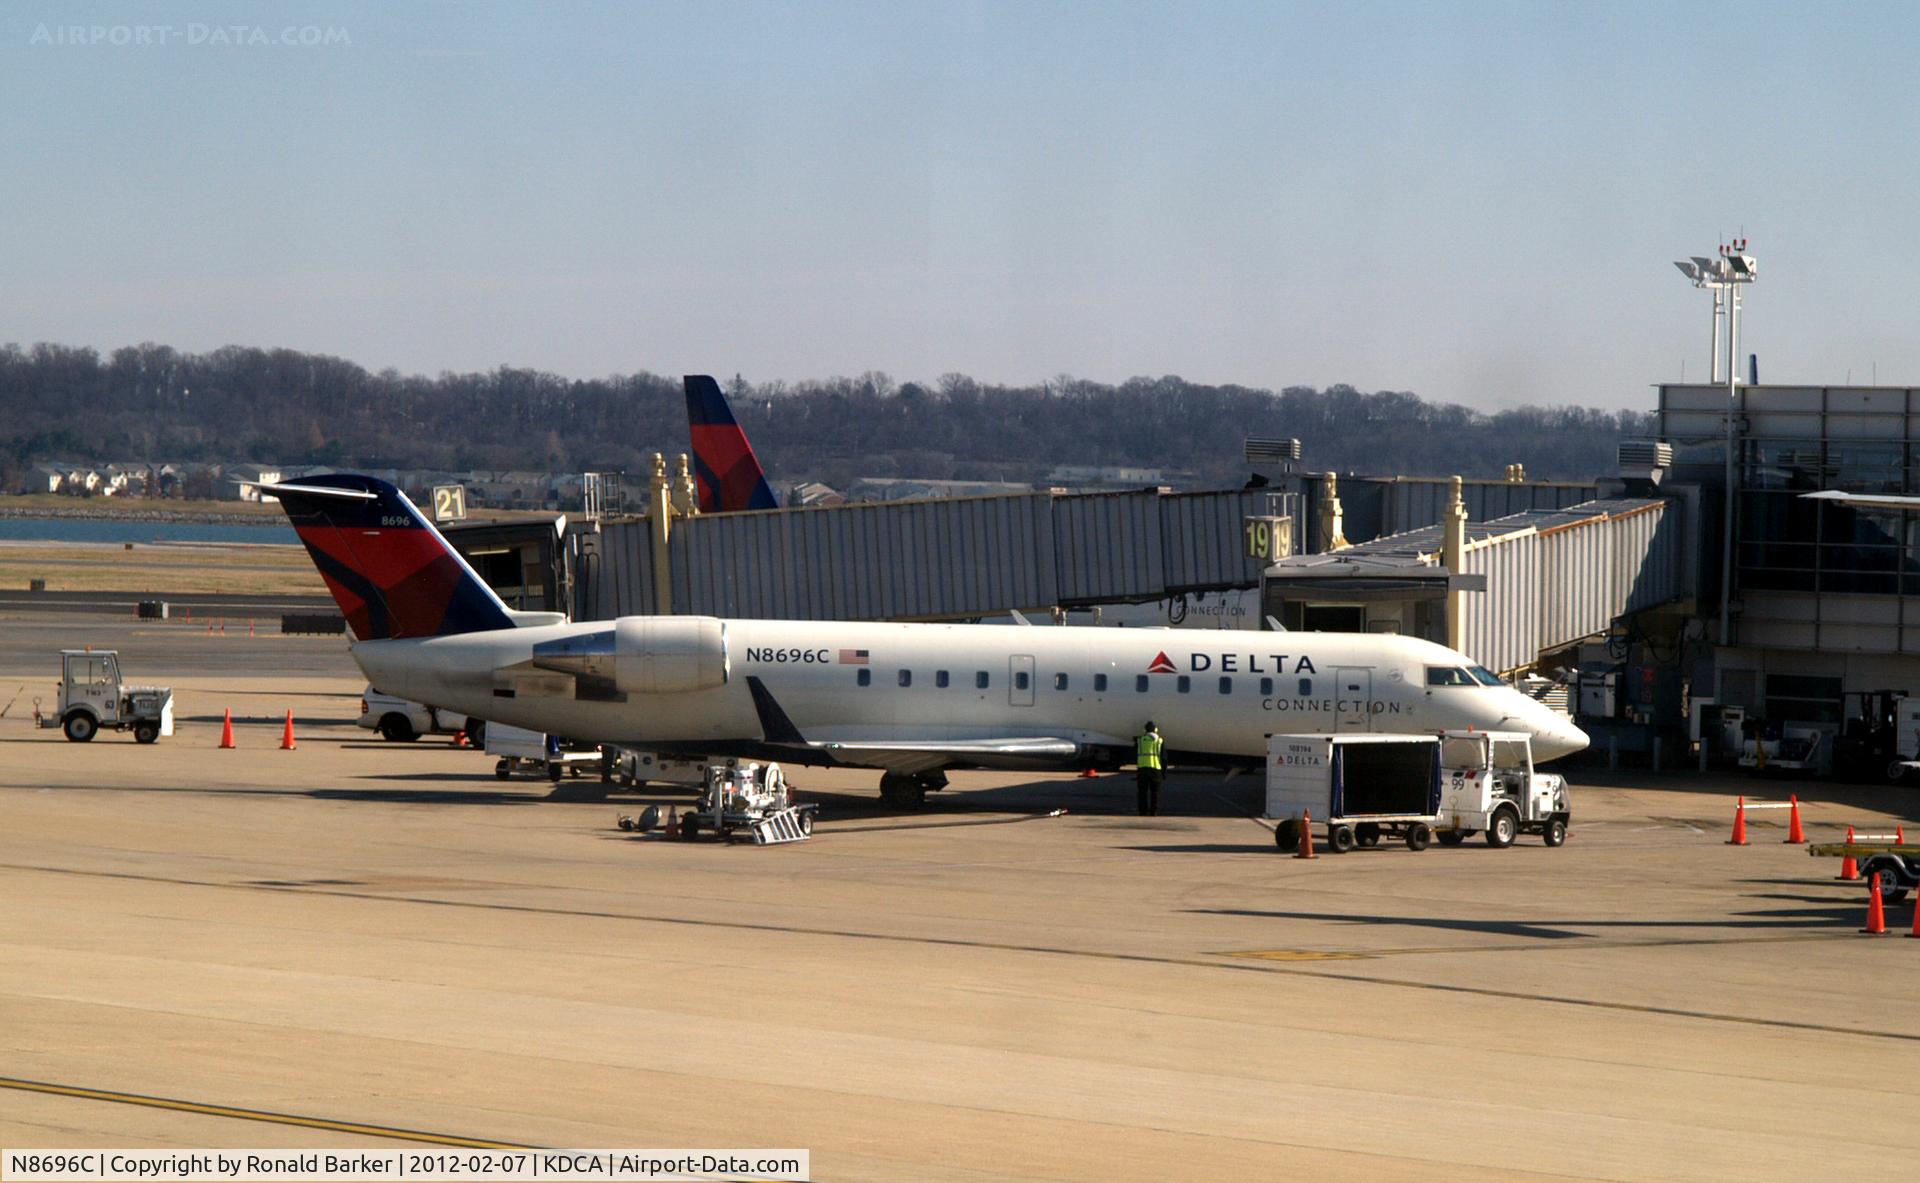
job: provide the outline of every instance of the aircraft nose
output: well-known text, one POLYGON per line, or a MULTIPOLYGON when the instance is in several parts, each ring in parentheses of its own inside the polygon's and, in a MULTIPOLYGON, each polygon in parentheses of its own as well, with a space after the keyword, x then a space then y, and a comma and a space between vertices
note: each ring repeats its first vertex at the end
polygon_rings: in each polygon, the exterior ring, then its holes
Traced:
POLYGON ((1590 746, 1590 737, 1568 718, 1549 708, 1542 707, 1540 712, 1547 717, 1537 726, 1533 747, 1534 760, 1542 763, 1580 752, 1590 746))

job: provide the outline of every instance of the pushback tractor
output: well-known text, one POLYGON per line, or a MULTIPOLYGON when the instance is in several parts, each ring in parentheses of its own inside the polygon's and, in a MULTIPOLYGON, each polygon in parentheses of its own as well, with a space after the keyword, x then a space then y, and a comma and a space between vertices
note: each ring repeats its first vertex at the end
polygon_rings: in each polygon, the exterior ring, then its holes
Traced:
POLYGON ((173 733, 173 691, 168 687, 128 686, 122 682, 116 650, 62 650, 63 674, 59 688, 57 709, 52 715, 40 712, 36 700, 36 716, 41 727, 60 727, 71 742, 89 742, 100 729, 131 730, 137 742, 147 745, 173 733))

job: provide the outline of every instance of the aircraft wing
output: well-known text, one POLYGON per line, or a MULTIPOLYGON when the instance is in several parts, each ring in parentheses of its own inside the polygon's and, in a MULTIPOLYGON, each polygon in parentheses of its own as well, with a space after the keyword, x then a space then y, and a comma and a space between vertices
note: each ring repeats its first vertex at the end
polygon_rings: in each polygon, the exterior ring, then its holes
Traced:
POLYGON ((982 739, 873 740, 811 741, 805 746, 829 754, 839 762, 903 772, 929 771, 950 765, 1051 764, 1067 762, 1081 751, 1081 745, 1063 737, 1010 737, 982 739))
POLYGON ((845 733, 804 736, 760 679, 749 675, 747 681, 767 744, 822 753, 839 763, 883 768, 903 772, 929 771, 950 765, 1025 767, 1062 765, 1083 752, 1085 745, 1071 738, 1054 736, 1022 736, 988 737, 931 734, 921 737, 900 734, 898 729, 876 730, 871 734, 845 733))
POLYGON ((1824 490, 1817 492, 1802 494, 1801 499, 1832 502, 1860 508, 1920 509, 1920 496, 1909 496, 1886 494, 1859 494, 1836 490, 1824 490))

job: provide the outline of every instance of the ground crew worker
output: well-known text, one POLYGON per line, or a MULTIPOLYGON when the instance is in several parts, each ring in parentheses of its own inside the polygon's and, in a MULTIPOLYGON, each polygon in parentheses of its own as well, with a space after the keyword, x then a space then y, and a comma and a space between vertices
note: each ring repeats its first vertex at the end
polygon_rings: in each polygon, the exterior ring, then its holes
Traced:
POLYGON ((1136 737, 1136 770, 1139 814, 1143 816, 1157 816, 1159 795, 1163 777, 1162 758, 1163 740, 1152 721, 1148 721, 1142 733, 1136 737))

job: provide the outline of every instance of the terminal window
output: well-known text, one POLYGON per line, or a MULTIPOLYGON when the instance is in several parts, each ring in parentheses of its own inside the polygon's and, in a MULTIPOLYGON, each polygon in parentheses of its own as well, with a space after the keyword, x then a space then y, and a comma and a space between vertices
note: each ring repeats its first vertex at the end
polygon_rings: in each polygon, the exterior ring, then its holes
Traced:
POLYGON ((1069 675, 1065 673, 1057 673, 1054 677, 1054 689, 1062 691, 1067 690, 1069 686, 1069 675))
POLYGON ((947 688, 950 683, 949 671, 943 670, 938 670, 935 674, 935 684, 937 688, 947 688))
POLYGON ((871 669, 863 668, 858 671, 857 676, 857 684, 863 687, 871 685, 871 669))
POLYGON ((1094 677, 1094 690, 1098 693, 1102 693, 1107 690, 1108 678, 1107 674, 1096 674, 1094 677))

